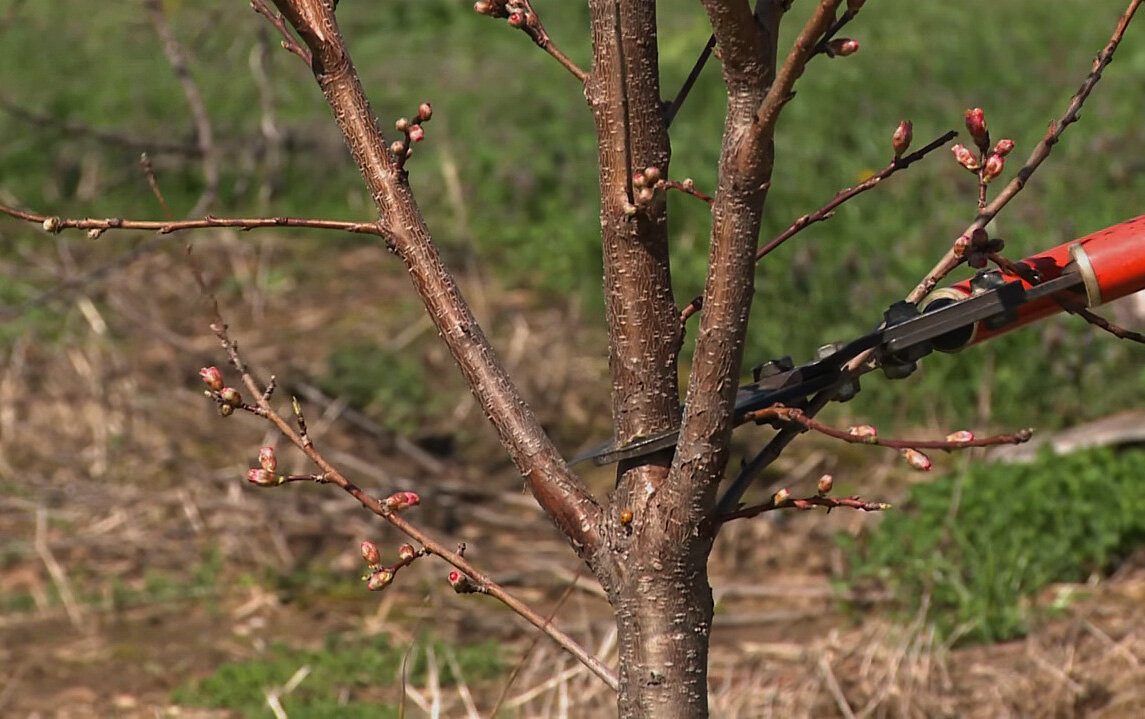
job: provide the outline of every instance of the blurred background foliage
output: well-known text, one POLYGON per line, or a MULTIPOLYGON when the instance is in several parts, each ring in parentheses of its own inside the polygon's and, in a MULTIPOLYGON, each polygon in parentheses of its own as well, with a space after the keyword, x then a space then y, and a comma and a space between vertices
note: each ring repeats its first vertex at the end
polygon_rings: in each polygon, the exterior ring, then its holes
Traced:
MULTIPOLYGON (((365 86, 384 127, 428 99, 435 116, 409 167, 420 203, 450 264, 478 269, 490 291, 526 290, 536 306, 572 295, 593 327, 602 325, 594 139, 582 93, 564 70, 517 33, 453 0, 344 4, 338 11, 365 86)), ((916 147, 960 123, 964 108, 982 106, 994 136, 1016 140, 1006 180, 1075 91, 1124 4, 1119 0, 930 3, 884 0, 869 7, 847 31, 863 48, 854 57, 815 60, 780 122, 776 168, 764 219, 763 240, 890 160, 890 134, 901 118, 914 121, 916 147)), ((77 0, 32 3, 0 1, 0 195, 5 202, 63 215, 162 217, 138 169, 139 147, 101 140, 77 127, 190 146, 196 143, 185 101, 146 17, 131 4, 93 7, 77 0)), ((242 2, 165 2, 175 33, 188 49, 217 137, 224 176, 214 214, 266 214, 369 219, 372 207, 306 67, 280 49, 273 31, 242 2), (266 141, 263 102, 271 103, 278 144, 266 141)), ((747 357, 751 363, 786 353, 802 361, 820 344, 865 332, 911 287, 974 215, 975 182, 942 151, 843 208, 770 256, 760 267, 747 357)), ((870 382, 857 404, 833 410, 889 424, 1060 425, 1145 399, 1145 366, 1133 348, 1066 318, 1027 329, 955 358, 935 357, 908 383, 870 382)), ((1103 82, 1046 166, 992 228, 1014 259, 1135 215, 1145 192, 1145 142, 1136 101, 1145 64, 1145 46, 1132 31, 1103 82)), ((717 64, 712 62, 674 124, 671 176, 709 190, 714 185, 724 102, 717 64)), ((708 217, 703 203, 673 194, 670 201, 674 280, 680 305, 699 292, 705 276, 708 217)), ((674 94, 708 36, 705 16, 694 1, 659 2, 663 95, 674 94)), ((0 301, 8 311, 0 342, 30 330, 45 341, 60 337, 62 318, 34 299, 54 284, 45 274, 22 270, 0 276, 0 301)), ((73 234, 51 246, 33 227, 0 224, 0 249, 29 259, 64 247, 86 263, 112 260, 143 240, 117 236, 90 243, 73 234)), ((364 237, 297 232, 288 257, 274 268, 286 293, 298 283, 336 282, 336 271, 322 264, 327 251, 375 241, 364 237)), ((192 206, 203 185, 198 160, 188 153, 152 151, 158 179, 176 217, 192 206)), ((590 64, 586 3, 538 0, 536 5, 556 41, 583 67, 590 64)), ((330 368, 342 371, 371 352, 358 337, 330 350, 330 368)), ((785 29, 793 33, 811 3, 796 3, 785 29)), ((422 364, 414 362, 400 374, 407 383, 422 364)), ((347 313, 373 313, 367 302, 347 313)), ((410 304, 412 292, 391 299, 410 304)))

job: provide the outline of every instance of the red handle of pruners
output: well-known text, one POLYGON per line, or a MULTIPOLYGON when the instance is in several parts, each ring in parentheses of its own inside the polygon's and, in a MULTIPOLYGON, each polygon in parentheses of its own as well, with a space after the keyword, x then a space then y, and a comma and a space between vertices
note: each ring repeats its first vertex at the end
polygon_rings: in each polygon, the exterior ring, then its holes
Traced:
MULTIPOLYGON (((1023 259, 1018 264, 1026 270, 1032 270, 1041 281, 1053 280, 1068 272, 1075 272, 1081 277, 1083 290, 1079 289, 1074 299, 1091 308, 1145 289, 1145 214, 1023 259)), ((1062 306, 1052 295, 1022 304, 1012 316, 1001 321, 979 321, 966 339, 951 347, 939 347, 947 351, 955 351, 991 338, 1063 310, 1062 306)), ((963 300, 975 292, 970 279, 931 293, 919 305, 923 311, 937 301, 963 300)), ((1025 277, 1006 274, 1003 278, 1008 282, 1020 282, 1026 288, 1031 286, 1025 277)))

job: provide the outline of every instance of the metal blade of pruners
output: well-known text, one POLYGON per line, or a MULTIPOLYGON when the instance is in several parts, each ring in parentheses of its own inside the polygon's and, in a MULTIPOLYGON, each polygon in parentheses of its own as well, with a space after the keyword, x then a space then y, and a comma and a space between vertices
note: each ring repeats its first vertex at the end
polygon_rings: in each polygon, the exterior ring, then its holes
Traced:
MULTIPOLYGON (((1077 272, 1067 271, 1058 278, 1027 288, 1016 282, 1007 283, 964 299, 921 313, 910 303, 897 303, 885 314, 884 321, 878 329, 840 346, 828 355, 796 367, 782 361, 771 361, 770 374, 738 389, 734 414, 735 425, 742 424, 750 412, 803 399, 815 393, 833 386, 842 379, 844 365, 861 353, 872 349, 876 350, 879 364, 898 361, 913 362, 931 352, 935 341, 947 334, 963 331, 979 322, 1006 315, 1023 304, 1080 285, 1084 281, 1077 272)), ((589 460, 599 467, 674 447, 680 431, 672 430, 658 434, 637 438, 622 445, 610 441, 589 449, 573 458, 571 464, 589 460)))

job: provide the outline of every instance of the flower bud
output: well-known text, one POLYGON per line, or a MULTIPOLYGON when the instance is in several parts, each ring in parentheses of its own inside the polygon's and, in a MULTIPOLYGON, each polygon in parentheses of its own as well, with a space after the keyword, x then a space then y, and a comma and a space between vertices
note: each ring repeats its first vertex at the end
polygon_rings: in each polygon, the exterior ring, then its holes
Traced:
POLYGON ((986 125, 982 108, 973 108, 965 111, 964 118, 967 129, 971 137, 979 149, 984 153, 989 145, 989 134, 986 125))
POLYGON ((383 569, 372 573, 369 577, 367 583, 367 588, 371 591, 379 591, 384 589, 393 582, 394 575, 391 571, 383 569))
POLYGON ((43 221, 42 226, 45 231, 52 234, 58 234, 62 229, 63 225, 62 221, 59 217, 53 216, 52 217, 48 217, 43 221))
POLYGON ((224 381, 220 371, 216 366, 207 367, 201 368, 199 374, 204 383, 211 389, 215 391, 219 391, 223 389, 224 385, 224 381))
POLYGON ((658 167, 650 166, 644 170, 644 174, 649 185, 654 185, 661 179, 661 172, 658 167))
POLYGON ((644 172, 640 171, 636 171, 632 177, 632 183, 635 188, 644 188, 647 183, 647 178, 644 172))
POLYGON ((398 547, 398 557, 403 561, 408 561, 413 559, 417 554, 413 546, 407 543, 404 543, 398 547))
POLYGON ((956 144, 951 149, 956 161, 968 170, 974 171, 979 168, 979 163, 977 157, 965 146, 961 144, 956 144))
POLYGON ((242 405, 242 398, 240 393, 234 389, 229 387, 225 387, 220 390, 220 398, 224 404, 237 408, 242 405))
POLYGON ((911 121, 901 121, 892 136, 892 145, 895 157, 899 157, 908 149, 913 137, 913 126, 911 121))
POLYGON ((910 466, 920 471, 929 471, 932 467, 931 460, 923 453, 912 448, 900 449, 900 453, 910 466))
POLYGON ((998 141, 993 148, 992 153, 1004 157, 1010 153, 1014 149, 1015 145, 1014 140, 1007 138, 1005 138, 998 141))
POLYGON ((773 505, 777 507, 782 506, 790 500, 791 496, 790 490, 786 488, 782 488, 774 494, 772 499, 773 505))
POLYGON ((395 129, 400 132, 405 133, 410 129, 411 124, 408 118, 402 117, 395 122, 395 129))
POLYGON ((260 468, 252 468, 248 470, 247 477, 248 481, 258 486, 267 487, 278 486, 281 482, 281 478, 277 477, 274 473, 260 468))
POLYGON ((509 13, 508 22, 510 26, 519 28, 526 24, 526 17, 524 13, 518 12, 509 13))
POLYGON ((88 240, 96 240, 103 234, 104 230, 101 228, 93 228, 88 231, 87 236, 88 240))
POLYGON ((637 192, 636 199, 637 203, 642 204, 646 204, 651 203, 655 196, 655 191, 650 187, 643 187, 637 192))
POLYGON ((871 425, 850 426, 847 431, 848 435, 873 443, 876 438, 878 433, 876 428, 871 425))
POLYGON ((365 562, 369 565, 373 566, 380 563, 380 553, 375 543, 366 540, 361 543, 360 548, 361 554, 365 562))
POLYGON ((417 118, 419 123, 430 120, 432 116, 432 108, 431 104, 427 102, 424 102, 419 105, 417 118))
POLYGON ((479 14, 491 14, 491 4, 486 0, 478 0, 473 7, 474 11, 479 14))
POLYGON ((817 487, 817 492, 819 496, 826 496, 833 490, 833 478, 831 474, 825 474, 818 480, 817 487))
POLYGON ((409 137, 412 142, 421 142, 424 138, 424 131, 419 124, 410 125, 409 132, 409 137))
POLYGON ((412 506, 417 506, 420 502, 420 498, 417 493, 410 491, 400 491, 393 494, 383 502, 383 506, 390 511, 400 511, 412 506))
POLYGON ((1004 159, 1002 155, 996 154, 991 154, 987 159, 983 169, 981 177, 984 183, 988 183, 1000 175, 1004 167, 1004 159))
POLYGON ((222 404, 217 407, 218 414, 223 417, 227 417, 233 414, 234 409, 231 405, 222 404))
POLYGON ((976 438, 972 431, 962 430, 949 434, 945 437, 945 441, 957 443, 966 443, 971 442, 976 438))
POLYGON ((838 38, 829 42, 827 48, 827 54, 832 57, 837 56, 848 56, 853 54, 858 51, 859 47, 858 41, 850 38, 838 38))
POLYGON ((262 468, 269 472, 275 472, 277 468, 277 462, 274 448, 270 446, 265 446, 260 449, 259 457, 259 461, 262 468))
POLYGON ((390 150, 395 156, 401 156, 405 148, 404 144, 400 141, 395 141, 391 143, 390 150))
POLYGON ((477 587, 469 577, 456 570, 451 570, 448 575, 448 580, 454 591, 460 594, 469 593, 473 593, 477 591, 477 587))

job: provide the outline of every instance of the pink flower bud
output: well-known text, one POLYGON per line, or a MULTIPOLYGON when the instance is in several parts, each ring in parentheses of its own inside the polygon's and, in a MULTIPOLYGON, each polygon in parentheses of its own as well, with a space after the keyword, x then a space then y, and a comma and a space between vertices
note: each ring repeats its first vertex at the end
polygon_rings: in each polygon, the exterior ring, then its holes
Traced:
POLYGON ((524 13, 518 12, 509 13, 508 22, 512 27, 522 27, 526 22, 526 17, 524 13))
POLYGON ((974 171, 979 168, 979 163, 974 153, 965 146, 961 144, 956 144, 951 149, 956 161, 968 170, 974 171))
POLYGON ((274 473, 261 468, 253 468, 248 470, 247 477, 248 481, 258 486, 267 487, 277 486, 281 483, 280 479, 274 473))
POLYGON ((923 453, 912 448, 900 449, 900 453, 910 466, 921 471, 929 471, 932 467, 931 460, 923 453))
POLYGON ((383 506, 390 511, 400 511, 412 506, 417 506, 420 502, 420 498, 417 493, 410 491, 400 491, 393 494, 383 502, 383 506))
POLYGON ((412 142, 421 142, 424 138, 424 131, 419 124, 410 125, 409 132, 409 137, 412 142))
POLYGON ((1007 138, 1005 138, 998 141, 993 148, 992 153, 1004 157, 1010 153, 1014 149, 1015 145, 1014 140, 1007 138))
POLYGON ((913 126, 911 121, 901 121, 892 136, 892 145, 895 157, 901 156, 908 148, 911 143, 913 136, 913 126))
POLYGON ((965 430, 956 431, 946 436, 945 440, 949 442, 962 443, 972 442, 975 438, 973 432, 965 430))
POLYGON ((216 366, 201 368, 199 373, 202 380, 209 388, 215 391, 219 391, 223 389, 224 385, 224 381, 220 371, 216 366))
POLYGON ((398 549, 398 557, 403 561, 407 561, 412 559, 416 556, 416 552, 413 546, 407 543, 401 544, 398 549))
POLYGON ((408 118, 402 117, 395 122, 395 129, 400 132, 405 133, 409 130, 411 124, 408 118))
POLYGON ((985 152, 989 144, 989 134, 986 125, 982 108, 973 108, 965 111, 964 118, 967 129, 978 148, 985 152))
POLYGON ((991 154, 987 159, 983 169, 981 177, 984 183, 988 183, 1000 175, 1004 167, 1004 159, 1002 155, 996 154, 991 154))
POLYGON ((379 564, 380 560, 380 553, 375 543, 366 540, 361 543, 360 548, 361 554, 365 562, 369 565, 373 566, 379 564))
POLYGON ((790 500, 791 496, 790 490, 786 488, 782 488, 774 494, 772 500, 774 506, 781 506, 785 504, 790 500))
POLYGON ((860 425, 858 426, 852 426, 848 428, 847 432, 850 436, 870 441, 876 440, 878 432, 876 428, 871 425, 860 425))
POLYGON ((259 461, 262 468, 269 472, 275 472, 277 468, 277 462, 274 448, 270 446, 265 446, 260 449, 259 457, 259 461))
POLYGON ((479 0, 474 3, 473 9, 476 13, 488 15, 492 13, 490 3, 486 0, 479 0))
POLYGON ((432 108, 431 104, 427 102, 424 102, 419 105, 417 118, 419 123, 430 120, 432 116, 432 108))
POLYGON ((644 188, 647 183, 647 179, 645 173, 641 171, 636 171, 632 177, 632 183, 635 188, 644 188))
POLYGON ((833 488, 833 477, 829 474, 825 474, 818 480, 817 491, 820 496, 824 496, 829 495, 833 488))
POLYGON ((368 579, 367 584, 367 588, 371 591, 379 591, 385 589, 388 585, 392 583, 394 576, 392 572, 388 570, 381 570, 371 574, 368 579))
POLYGON ((853 54, 858 51, 859 47, 858 41, 850 38, 838 38, 829 42, 827 51, 829 56, 848 56, 853 54))
POLYGON ((457 570, 451 570, 448 575, 448 581, 455 591, 460 594, 477 592, 477 588, 470 578, 457 570))
POLYGON ((661 179, 661 172, 658 167, 650 166, 644 170, 644 174, 649 185, 654 185, 661 179))
POLYGON ((220 392, 220 397, 224 404, 238 408, 242 403, 242 398, 240 393, 233 388, 225 387, 220 392))

